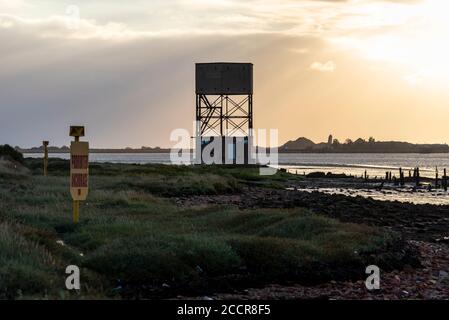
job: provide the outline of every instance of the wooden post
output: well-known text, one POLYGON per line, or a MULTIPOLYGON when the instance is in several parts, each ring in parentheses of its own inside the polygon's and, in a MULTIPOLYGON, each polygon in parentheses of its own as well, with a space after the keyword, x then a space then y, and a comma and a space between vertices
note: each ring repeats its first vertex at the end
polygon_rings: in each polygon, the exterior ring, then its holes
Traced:
POLYGON ((44 154, 43 165, 43 172, 44 176, 47 176, 48 174, 48 149, 49 141, 43 141, 44 154))
POLYGON ((438 169, 436 166, 435 181, 435 188, 438 189, 439 185, 438 183, 439 179, 439 174, 438 169))
POLYGON ((364 180, 367 181, 368 180, 367 171, 366 169, 364 172, 364 180))
MULTIPOLYGON (((78 224, 79 222, 80 203, 80 201, 76 200, 73 200, 73 220, 74 224, 78 224)), ((80 137, 78 136, 74 136, 75 142, 79 142, 80 141, 80 137)))
POLYGON ((416 174, 415 178, 416 186, 419 186, 420 184, 420 176, 419 167, 417 167, 416 170, 416 174))
POLYGON ((442 184, 445 191, 447 191, 448 183, 447 181, 446 168, 444 168, 444 173, 443 180, 442 184))
POLYGON ((397 181, 396 176, 393 176, 393 181, 395 186, 399 185, 398 184, 398 179, 397 181))
POLYGON ((406 185, 405 184, 404 178, 404 174, 402 168, 399 168, 400 184, 402 186, 406 185))
POLYGON ((73 222, 76 224, 78 224, 79 220, 79 215, 80 201, 74 200, 73 201, 73 222))

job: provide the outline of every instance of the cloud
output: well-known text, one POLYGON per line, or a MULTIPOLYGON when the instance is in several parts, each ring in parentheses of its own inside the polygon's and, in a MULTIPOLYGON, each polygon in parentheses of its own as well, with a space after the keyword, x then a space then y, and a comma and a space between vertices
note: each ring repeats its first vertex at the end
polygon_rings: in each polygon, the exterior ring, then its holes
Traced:
MULTIPOLYGON (((336 123, 334 117, 351 118, 354 110, 348 110, 352 104, 367 105, 372 101, 382 105, 388 97, 377 102, 378 96, 368 97, 354 93, 356 84, 378 81, 370 92, 384 91, 384 84, 395 77, 367 77, 365 60, 356 65, 357 57, 366 52, 356 48, 363 47, 372 55, 400 48, 397 41, 387 42, 381 41, 378 46, 369 46, 379 34, 397 34, 397 28, 408 29, 415 35, 417 29, 408 20, 419 11, 410 7, 406 10, 402 4, 384 1, 304 1, 282 0, 274 2, 259 0, 218 0, 214 1, 160 0, 145 1, 139 0, 132 6, 118 2, 77 0, 81 16, 76 28, 67 28, 66 8, 57 1, 45 1, 37 5, 30 1, 0 1, 0 42, 8 45, 0 46, 0 142, 28 146, 39 145, 45 138, 55 145, 68 144, 67 127, 72 123, 86 124, 88 138, 94 147, 135 146, 170 146, 168 139, 173 128, 192 128, 195 102, 193 84, 194 62, 227 61, 253 62, 255 66, 255 86, 256 124, 262 128, 282 128, 281 139, 289 132, 295 136, 299 127, 312 137, 317 132, 316 121, 324 121, 317 116, 328 111, 328 106, 339 99, 341 108, 329 118, 329 122, 321 126, 326 133, 336 123), (317 88, 338 88, 338 95, 330 92, 328 101, 317 88), (335 81, 337 74, 344 71, 349 81, 335 81), (337 64, 340 71, 331 77, 323 77, 321 72, 335 72, 337 64), (331 42, 334 38, 343 42, 331 42), (312 69, 319 72, 303 72, 312 69)), ((403 69, 397 76, 412 75, 407 79, 411 83, 422 81, 412 70, 403 69)), ((432 59, 438 62, 438 70, 445 67, 441 59, 432 59)), ((383 63, 378 65, 382 73, 387 69, 383 63)), ((414 51, 404 47, 408 56, 414 51)), ((398 104, 394 99, 384 105, 398 104)), ((377 130, 375 125, 364 129, 377 130)))
POLYGON ((105 24, 98 24, 95 20, 79 19, 75 20, 68 16, 53 16, 43 19, 23 18, 19 16, 7 14, 0 14, 0 29, 15 29, 16 32, 28 33, 36 37, 45 38, 86 39, 124 40, 130 40, 142 37, 152 37, 160 35, 156 32, 146 31, 139 31, 133 30, 126 25, 121 23, 109 22, 105 24))
POLYGON ((142 146, 169 146, 170 131, 177 128, 192 129, 195 113, 194 78, 194 63, 216 61, 246 61, 255 63, 255 80, 259 110, 262 117, 265 104, 274 103, 269 99, 287 86, 282 79, 286 76, 292 77, 308 67, 305 62, 295 62, 294 68, 288 66, 297 56, 293 48, 319 48, 323 44, 314 37, 295 37, 271 34, 233 35, 222 36, 204 34, 181 37, 177 36, 141 36, 129 38, 125 41, 117 41, 110 37, 68 37, 73 31, 64 29, 62 21, 56 19, 53 25, 49 22, 27 21, 16 22, 14 27, 0 28, 0 42, 9 44, 0 48, 0 95, 2 99, 0 106, 0 144, 8 143, 25 147, 39 145, 42 140, 50 140, 53 145, 67 145, 71 139, 67 134, 67 127, 72 124, 82 124, 86 126, 87 136, 93 147, 142 146))
POLYGON ((313 35, 322 37, 339 36, 366 28, 381 28, 387 26, 402 24, 403 20, 396 20, 394 16, 405 10, 410 1, 349 1, 283 0, 272 2, 261 0, 218 0, 214 1, 196 0, 154 0, 150 2, 139 1, 132 6, 125 5, 119 2, 105 1, 100 4, 96 2, 78 0, 76 3, 80 13, 80 28, 76 31, 68 32, 58 27, 66 25, 67 15, 66 8, 57 1, 47 1, 37 6, 32 1, 18 0, 0 0, 0 15, 3 14, 3 19, 9 19, 8 24, 28 23, 35 25, 46 25, 56 30, 47 30, 46 35, 76 38, 102 38, 119 39, 184 34, 240 34, 275 33, 300 36, 309 36, 313 35))
POLYGON ((315 70, 323 72, 332 72, 336 69, 336 65, 333 61, 329 61, 325 63, 318 62, 314 62, 310 65, 310 69, 313 70, 315 70))

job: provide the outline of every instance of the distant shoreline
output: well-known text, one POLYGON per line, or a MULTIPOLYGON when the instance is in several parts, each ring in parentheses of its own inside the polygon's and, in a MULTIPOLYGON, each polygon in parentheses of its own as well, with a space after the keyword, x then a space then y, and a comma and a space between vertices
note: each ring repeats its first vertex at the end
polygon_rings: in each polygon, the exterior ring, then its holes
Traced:
MULTIPOLYGON (((281 154, 449 154, 449 145, 440 143, 438 144, 415 144, 407 142, 395 141, 377 141, 373 138, 366 140, 360 138, 354 141, 347 139, 343 144, 330 136, 328 142, 315 143, 311 140, 304 137, 289 141, 284 144, 277 147, 277 152, 281 154)), ((126 154, 164 154, 172 152, 170 148, 152 147, 133 148, 129 147, 123 148, 94 148, 90 149, 91 153, 105 154, 109 153, 126 154)), ((37 146, 30 148, 25 148, 15 147, 19 152, 32 154, 43 153, 43 146, 37 146)), ((69 146, 56 147, 51 145, 48 149, 49 153, 70 153, 69 146)), ((187 148, 183 150, 193 153, 195 149, 187 148)), ((255 146, 256 150, 265 150, 264 147, 255 146)))
MULTIPOLYGON (((426 152, 406 151, 347 151, 343 150, 339 151, 325 150, 279 150, 278 153, 281 154, 449 154, 449 151, 430 151, 426 152)), ((169 154, 171 150, 165 149, 156 151, 140 150, 134 150, 112 149, 105 150, 91 149, 89 153, 105 154, 109 154, 113 153, 120 154, 169 154)), ((23 154, 39 154, 43 153, 43 150, 36 150, 18 149, 23 154)), ((49 150, 49 154, 69 154, 71 150, 49 150)), ((185 150, 188 152, 195 152, 192 150, 185 150)))
MULTIPOLYGON (((113 149, 101 150, 103 149, 101 149, 89 149, 90 153, 100 153, 106 154, 110 153, 131 154, 144 154, 165 153, 170 153, 170 150, 166 149, 156 150, 158 151, 140 150, 136 149, 136 150, 113 149)), ((22 153, 23 154, 38 154, 43 153, 43 150, 27 149, 19 149, 18 151, 22 153)), ((70 150, 69 150, 63 149, 65 150, 49 150, 48 153, 51 154, 66 154, 70 153, 70 150)))

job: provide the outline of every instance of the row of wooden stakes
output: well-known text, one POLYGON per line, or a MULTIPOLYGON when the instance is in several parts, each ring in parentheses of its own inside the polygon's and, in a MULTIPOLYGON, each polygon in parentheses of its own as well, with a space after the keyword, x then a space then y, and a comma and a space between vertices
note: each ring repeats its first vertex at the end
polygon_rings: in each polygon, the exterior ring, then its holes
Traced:
MULTIPOLYGON (((415 182, 416 186, 420 186, 421 182, 420 170, 418 166, 412 170, 408 170, 408 179, 405 178, 404 170, 401 168, 399 168, 399 179, 394 174, 393 176, 391 171, 387 171, 385 177, 385 182, 392 182, 396 185, 404 186, 406 181, 411 182, 415 182)), ((443 175, 440 179, 438 168, 436 168, 435 177, 435 183, 434 185, 436 189, 442 187, 446 192, 448 188, 448 178, 446 168, 443 169, 443 175)), ((365 180, 369 180, 366 169, 364 175, 365 180)))

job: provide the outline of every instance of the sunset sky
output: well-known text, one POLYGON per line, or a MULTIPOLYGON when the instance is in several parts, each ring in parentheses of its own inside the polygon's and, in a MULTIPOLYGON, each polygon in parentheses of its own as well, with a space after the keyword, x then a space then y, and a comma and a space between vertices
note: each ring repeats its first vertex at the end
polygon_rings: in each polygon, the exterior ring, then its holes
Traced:
POLYGON ((378 140, 398 140, 422 143, 449 143, 449 0, 352 0, 277 0, 182 0, 112 1, 0 0, 0 142, 27 147, 40 145, 42 140, 50 140, 52 146, 69 144, 68 129, 69 124, 84 124, 92 147, 111 147, 170 146, 170 132, 177 128, 192 129, 195 113, 194 62, 234 61, 254 63, 254 107, 256 128, 279 129, 280 144, 303 135, 317 142, 325 141, 330 133, 341 140, 373 136, 378 140))

